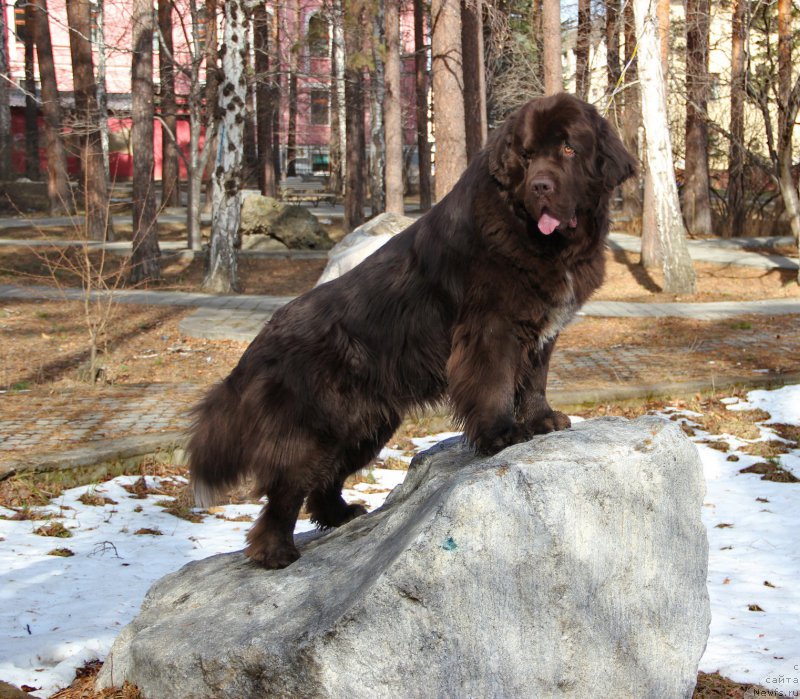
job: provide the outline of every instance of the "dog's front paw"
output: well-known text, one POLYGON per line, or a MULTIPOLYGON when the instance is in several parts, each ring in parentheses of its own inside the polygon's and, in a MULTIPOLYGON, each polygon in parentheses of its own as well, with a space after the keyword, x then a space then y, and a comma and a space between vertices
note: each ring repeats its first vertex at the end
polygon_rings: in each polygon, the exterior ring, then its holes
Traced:
POLYGON ((534 418, 527 421, 526 426, 531 435, 538 434, 544 434, 569 428, 571 425, 571 420, 567 415, 559 411, 550 410, 545 413, 538 415, 534 418))
POLYGON ((514 444, 527 440, 531 435, 525 427, 515 423, 510 424, 505 424, 486 433, 478 437, 475 441, 475 447, 477 452, 483 455, 492 455, 514 444))

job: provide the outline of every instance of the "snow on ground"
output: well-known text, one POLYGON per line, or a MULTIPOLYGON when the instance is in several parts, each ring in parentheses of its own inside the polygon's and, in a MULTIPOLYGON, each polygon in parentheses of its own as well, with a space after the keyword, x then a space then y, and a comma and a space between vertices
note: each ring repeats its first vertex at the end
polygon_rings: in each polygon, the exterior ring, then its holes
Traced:
MULTIPOLYGON (((259 505, 233 505, 220 508, 197 524, 169 515, 157 502, 169 499, 157 494, 135 499, 123 486, 133 484, 138 478, 125 475, 96 486, 85 486, 66 491, 47 508, 58 517, 35 521, 0 520, 0 680, 38 688, 36 695, 44 698, 72 681, 75 669, 88 660, 105 657, 118 631, 134 617, 148 588, 156 580, 191 560, 240 549, 249 521, 234 521, 242 515, 257 516, 259 505), (68 538, 41 537, 33 531, 54 521, 61 522, 73 535, 68 538), (88 492, 115 501, 99 506, 84 505, 78 498, 88 492), (75 556, 63 558, 47 554, 60 546, 69 548, 75 556)), ((774 483, 739 470, 763 459, 738 452, 745 442, 726 435, 713 435, 731 444, 732 452, 724 453, 698 443, 708 487, 703 514, 710 542, 709 582, 712 610, 711 636, 700 668, 739 681, 756 683, 785 692, 800 692, 800 555, 796 544, 800 521, 800 484, 774 483), (726 460, 734 453, 739 461, 726 460)), ((752 391, 746 402, 729 399, 729 409, 761 408, 772 415, 772 422, 800 425, 800 386, 793 386, 773 391, 752 391)), ((373 469, 374 482, 361 483, 345 493, 347 500, 360 499, 371 509, 380 506, 390 489, 402 481, 405 471, 373 469)), ((800 476, 800 449, 779 457, 782 466, 800 476)), ((414 440, 418 449, 426 448, 454 432, 414 440)), ((696 413, 669 411, 664 415, 691 422, 696 413)), ((381 456, 408 460, 401 452, 386 449, 381 456)), ((761 429, 761 439, 776 438, 767 425, 761 429)), ((297 531, 309 530, 311 523, 299 521, 297 531)), ((708 439, 709 435, 697 429, 695 440, 708 439)), ((161 479, 148 477, 148 485, 157 485, 161 479)), ((15 514, 0 507, 0 515, 15 514)))

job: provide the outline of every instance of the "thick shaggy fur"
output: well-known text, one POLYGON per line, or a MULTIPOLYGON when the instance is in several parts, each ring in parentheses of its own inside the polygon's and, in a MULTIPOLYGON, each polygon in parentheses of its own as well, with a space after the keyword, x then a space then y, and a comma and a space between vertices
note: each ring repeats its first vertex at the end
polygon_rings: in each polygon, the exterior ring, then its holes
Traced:
POLYGON ((493 453, 536 434, 569 427, 568 417, 551 409, 544 397, 549 360, 558 333, 602 281, 610 193, 634 171, 634 162, 606 121, 590 106, 565 94, 530 101, 502 124, 450 193, 436 207, 346 275, 306 293, 278 311, 245 352, 236 368, 197 405, 189 451, 193 484, 198 503, 205 504, 250 472, 269 501, 248 535, 247 555, 269 568, 285 567, 299 556, 292 534, 303 500, 320 526, 339 526, 365 511, 342 500, 341 489, 346 476, 367 465, 379 452, 409 409, 448 397, 471 442, 480 452, 493 453))

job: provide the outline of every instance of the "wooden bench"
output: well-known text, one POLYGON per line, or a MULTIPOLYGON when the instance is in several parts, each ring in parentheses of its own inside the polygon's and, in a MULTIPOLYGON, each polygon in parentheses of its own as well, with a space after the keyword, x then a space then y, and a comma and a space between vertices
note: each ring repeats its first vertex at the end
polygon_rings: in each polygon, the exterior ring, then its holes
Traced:
POLYGON ((304 179, 300 177, 290 177, 280 182, 279 195, 281 200, 285 201, 304 202, 311 202, 316 206, 322 201, 332 204, 336 204, 336 194, 328 190, 326 185, 322 180, 316 179, 304 179))

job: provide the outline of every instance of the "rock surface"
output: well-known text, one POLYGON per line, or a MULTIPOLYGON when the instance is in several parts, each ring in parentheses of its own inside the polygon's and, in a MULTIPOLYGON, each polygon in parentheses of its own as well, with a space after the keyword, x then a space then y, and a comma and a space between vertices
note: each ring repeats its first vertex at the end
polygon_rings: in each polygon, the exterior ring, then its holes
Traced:
POLYGON ((384 507, 333 532, 301 544, 302 558, 284 571, 263 571, 239 553, 220 555, 190 564, 153 585, 137 618, 119 635, 98 679, 98 686, 122 685, 125 679, 139 686, 146 698, 354 697, 653 698, 691 697, 708 632, 710 611, 706 587, 707 538, 699 516, 705 487, 697 450, 675 424, 656 418, 603 418, 509 448, 490 458, 478 458, 455 438, 417 457, 404 484, 393 491, 384 507))
POLYGON ((414 223, 414 219, 408 217, 390 213, 382 213, 354 230, 346 236, 329 251, 329 261, 318 281, 317 285, 333 280, 353 268, 383 245, 392 237, 414 223))
POLYGON ((242 204, 240 231, 242 238, 261 235, 266 236, 280 242, 289 249, 309 249, 326 250, 331 248, 333 244, 325 229, 307 207, 284 203, 272 198, 253 194, 245 197, 242 204))

